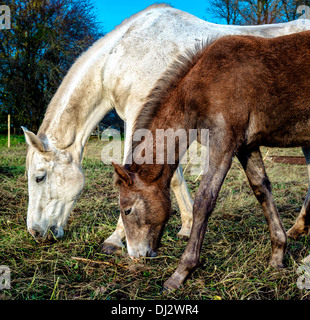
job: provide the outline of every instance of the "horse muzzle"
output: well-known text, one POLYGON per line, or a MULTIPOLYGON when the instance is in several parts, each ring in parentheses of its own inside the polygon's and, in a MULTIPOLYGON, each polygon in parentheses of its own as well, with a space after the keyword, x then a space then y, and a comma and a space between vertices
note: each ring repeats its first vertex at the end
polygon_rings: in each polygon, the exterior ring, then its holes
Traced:
POLYGON ((38 243, 43 242, 55 242, 57 238, 58 239, 63 237, 64 233, 63 228, 61 227, 56 226, 52 226, 44 231, 40 226, 36 225, 32 227, 27 228, 30 234, 31 234, 38 243))

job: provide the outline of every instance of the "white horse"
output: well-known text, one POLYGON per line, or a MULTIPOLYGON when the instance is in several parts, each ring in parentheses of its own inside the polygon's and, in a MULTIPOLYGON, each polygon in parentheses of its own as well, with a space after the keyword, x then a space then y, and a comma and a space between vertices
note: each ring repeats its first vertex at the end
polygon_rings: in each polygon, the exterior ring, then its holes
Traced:
MULTIPOLYGON (((71 68, 51 101, 37 135, 24 128, 25 137, 28 144, 27 163, 29 198, 27 221, 28 230, 38 241, 47 237, 50 229, 56 237, 62 237, 67 220, 84 186, 84 178, 81 167, 83 149, 91 132, 101 119, 114 107, 119 115, 127 123, 126 136, 131 137, 133 123, 148 94, 167 67, 179 54, 203 41, 208 44, 225 35, 243 34, 273 37, 310 29, 310 20, 299 20, 287 23, 258 26, 228 26, 209 23, 189 14, 165 5, 153 5, 131 17, 111 32, 99 40, 78 59, 71 68)), ((172 187, 179 205, 182 219, 182 228, 178 235, 189 236, 192 223, 192 203, 180 167, 172 181, 172 187)), ((126 234, 120 217, 115 232, 104 243, 104 252, 110 252, 122 246, 126 234)), ((310 192, 309 190, 300 216, 290 232, 294 237, 306 231, 304 220, 309 207, 310 192)), ((129 138, 125 143, 125 153, 129 150, 129 138)), ((310 163, 310 151, 307 158, 310 163)))

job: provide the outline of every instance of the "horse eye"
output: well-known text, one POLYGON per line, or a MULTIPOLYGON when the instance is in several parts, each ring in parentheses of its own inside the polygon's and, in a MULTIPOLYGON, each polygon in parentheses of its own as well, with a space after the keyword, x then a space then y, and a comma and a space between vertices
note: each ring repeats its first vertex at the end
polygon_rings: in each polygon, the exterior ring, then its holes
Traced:
POLYGON ((44 181, 45 177, 45 174, 44 176, 36 177, 35 181, 36 179, 36 183, 40 183, 40 182, 44 181))
POLYGON ((128 209, 124 210, 124 214, 127 215, 129 215, 131 213, 132 209, 131 207, 130 209, 128 209))

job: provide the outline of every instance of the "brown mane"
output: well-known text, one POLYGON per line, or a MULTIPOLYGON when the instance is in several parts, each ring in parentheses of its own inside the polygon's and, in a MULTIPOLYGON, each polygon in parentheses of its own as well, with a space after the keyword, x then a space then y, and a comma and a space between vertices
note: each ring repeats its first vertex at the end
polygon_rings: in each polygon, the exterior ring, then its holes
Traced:
MULTIPOLYGON (((147 102, 143 106, 135 121, 133 128, 133 132, 138 129, 148 129, 151 122, 156 116, 161 104, 169 95, 174 88, 177 88, 180 82, 193 67, 201 57, 205 48, 209 44, 208 41, 196 44, 194 48, 188 49, 177 57, 163 74, 161 78, 157 82, 155 86, 147 97, 147 102)), ((133 141, 129 154, 142 142, 140 141, 133 141)), ((136 172, 134 164, 126 167, 131 169, 131 171, 136 172)))
POLYGON ((167 98, 170 92, 174 88, 176 88, 186 75, 197 62, 203 54, 205 47, 204 43, 200 44, 197 44, 194 48, 186 50, 186 52, 179 55, 176 59, 168 68, 163 74, 161 78, 157 82, 155 86, 150 93, 147 98, 147 102, 143 106, 134 124, 134 130, 141 128, 147 129, 151 120, 155 117, 159 106, 162 101, 167 98))

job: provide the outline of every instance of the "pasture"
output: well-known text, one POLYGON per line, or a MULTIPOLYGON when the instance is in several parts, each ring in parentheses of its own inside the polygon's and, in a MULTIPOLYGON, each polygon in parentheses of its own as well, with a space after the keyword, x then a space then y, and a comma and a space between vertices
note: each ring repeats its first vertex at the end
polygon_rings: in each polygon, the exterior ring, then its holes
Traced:
MULTIPOLYGON (((215 210, 209 221, 202 251, 202 264, 189 278, 182 289, 171 293, 161 293, 163 283, 173 272, 186 245, 186 241, 177 237, 180 224, 179 210, 172 194, 173 204, 172 215, 166 227, 157 257, 133 261, 128 258, 125 249, 122 253, 109 256, 100 252, 101 244, 115 229, 119 213, 118 208, 118 191, 113 185, 113 171, 111 165, 105 165, 99 160, 103 143, 95 139, 89 141, 84 155, 83 168, 86 181, 84 190, 69 219, 64 238, 52 244, 38 244, 27 231, 26 220, 28 195, 25 171, 25 158, 27 147, 22 138, 13 138, 11 150, 5 146, 5 136, 0 140, 0 265, 8 265, 11 270, 11 289, 0 291, 0 299, 75 299, 130 300, 189 299, 193 300, 216 299, 284 299, 310 299, 309 291, 299 289, 296 284, 299 275, 296 271, 302 259, 309 254, 310 242, 307 236, 296 241, 288 240, 288 246, 284 261, 286 268, 279 271, 268 266, 271 251, 270 238, 267 225, 260 206, 253 194, 239 163, 235 159, 222 188, 215 210)), ((308 188, 306 167, 302 166, 274 163, 266 158, 265 166, 273 187, 273 194, 286 231, 292 226, 299 212, 308 188)), ((270 149, 269 155, 301 155, 301 149, 270 149)), ((188 176, 187 171, 185 175, 193 198, 199 184, 199 178, 188 176)), ((262 147, 262 156, 266 155, 267 149, 262 147)))

